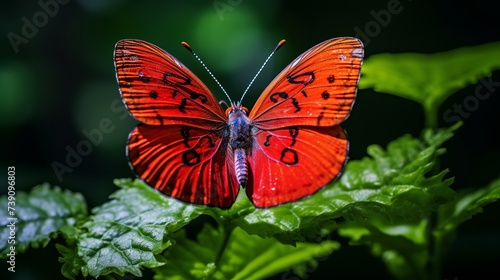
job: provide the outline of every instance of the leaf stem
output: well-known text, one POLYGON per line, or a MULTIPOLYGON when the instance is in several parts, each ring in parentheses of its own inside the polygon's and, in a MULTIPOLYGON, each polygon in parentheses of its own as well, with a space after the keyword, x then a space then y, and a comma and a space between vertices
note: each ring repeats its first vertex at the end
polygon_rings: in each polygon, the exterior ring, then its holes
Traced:
POLYGON ((427 219, 426 237, 427 241, 427 248, 429 255, 427 260, 426 269, 426 279, 432 280, 436 280, 440 279, 441 271, 441 259, 440 261, 441 256, 438 252, 438 248, 441 246, 440 241, 436 238, 435 231, 436 226, 437 222, 437 213, 433 211, 427 219))
POLYGON ((443 252, 442 248, 443 246, 443 241, 440 234, 436 235, 435 231, 432 235, 434 246, 433 251, 431 251, 431 268, 432 268, 431 272, 431 276, 434 276, 434 279, 440 279, 441 275, 443 252))
POLYGON ((423 104, 425 119, 425 124, 426 128, 433 128, 433 129, 437 128, 438 124, 437 113, 438 115, 438 107, 439 106, 434 103, 427 103, 423 104))
POLYGON ((223 255, 228 244, 228 242, 231 236, 231 234, 234 228, 234 226, 225 226, 221 223, 222 231, 222 241, 219 248, 214 260, 214 268, 211 272, 207 277, 207 279, 212 279, 212 277, 217 269, 218 269, 222 256, 223 255))
POLYGON ((235 228, 233 227, 223 227, 223 233, 222 231, 223 237, 222 242, 217 253, 214 263, 215 263, 216 267, 218 266, 230 238, 232 231, 235 228))

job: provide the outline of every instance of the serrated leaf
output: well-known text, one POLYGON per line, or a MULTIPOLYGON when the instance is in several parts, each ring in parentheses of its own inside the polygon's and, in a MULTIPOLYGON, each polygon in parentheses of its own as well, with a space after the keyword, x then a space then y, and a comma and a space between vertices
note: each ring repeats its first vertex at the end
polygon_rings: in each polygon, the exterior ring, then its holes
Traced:
MULTIPOLYGON (((264 279, 278 273, 286 271, 296 266, 300 267, 306 264, 313 266, 316 264, 314 259, 329 255, 339 247, 338 243, 328 240, 318 244, 312 243, 298 243, 296 247, 283 244, 274 239, 263 239, 254 235, 249 235, 239 228, 235 228, 231 233, 221 257, 217 262, 217 256, 224 239, 224 234, 221 229, 215 229, 207 224, 198 235, 198 241, 194 241, 187 238, 183 230, 176 234, 177 243, 165 251, 164 256, 167 261, 166 265, 156 269, 156 279, 264 279)), ((302 271, 306 270, 302 267, 302 271)))
POLYGON ((36 248, 46 246, 50 240, 62 231, 69 233, 77 222, 83 220, 87 214, 86 202, 81 194, 71 192, 68 190, 62 190, 58 187, 50 187, 49 184, 44 184, 34 187, 29 193, 21 192, 17 192, 15 196, 14 216, 9 215, 7 206, 9 201, 6 195, 0 198, 0 217, 0 254, 4 259, 10 246, 15 245, 17 254, 26 251, 30 246, 36 248), (10 223, 14 223, 15 244, 8 243, 8 239, 11 233, 10 223), (17 218, 17 220, 12 220, 9 218, 17 218))
POLYGON ((432 54, 404 53, 400 54, 384 54, 372 55, 363 63, 362 78, 359 85, 359 89, 373 88, 377 91, 393 94, 416 101, 422 104, 433 103, 440 103, 456 90, 477 82, 481 76, 489 75, 493 69, 500 69, 500 42, 496 42, 472 47, 464 47, 449 51, 432 54))
POLYGON ((266 209, 255 209, 248 206, 246 211, 239 209, 243 214, 232 221, 251 234, 256 234, 262 237, 275 237, 285 243, 291 243, 316 238, 320 229, 332 226, 332 219, 342 217, 354 222, 361 222, 372 219, 382 219, 392 222, 415 222, 426 216, 440 205, 453 199, 455 194, 449 187, 453 179, 445 179, 447 169, 431 176, 427 175, 433 168, 437 156, 441 155, 443 151, 440 146, 453 135, 453 131, 459 125, 446 129, 438 130, 434 132, 424 131, 421 140, 406 135, 390 143, 386 151, 377 145, 372 145, 367 149, 370 156, 359 160, 351 160, 340 179, 311 197, 292 203, 266 209))
POLYGON ((111 273, 122 275, 130 273, 136 276, 141 276, 140 267, 156 267, 163 264, 154 256, 170 245, 169 234, 178 230, 200 214, 203 207, 197 207, 166 197, 138 180, 115 180, 115 184, 122 188, 111 196, 114 199, 94 209, 92 218, 83 226, 88 230, 80 236, 78 242, 78 254, 86 264, 82 269, 83 276, 90 275, 94 277, 111 273))

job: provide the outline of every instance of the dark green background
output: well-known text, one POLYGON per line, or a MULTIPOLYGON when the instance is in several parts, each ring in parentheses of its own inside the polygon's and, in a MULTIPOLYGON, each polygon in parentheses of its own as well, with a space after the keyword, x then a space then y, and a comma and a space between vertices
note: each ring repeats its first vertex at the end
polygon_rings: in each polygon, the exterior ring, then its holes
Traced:
MULTIPOLYGON (((288 42, 273 58, 253 85, 243 103, 250 108, 270 80, 296 56, 317 43, 333 37, 358 35, 356 29, 368 29, 369 37, 365 39, 365 56, 386 52, 410 52, 431 53, 500 40, 500 11, 493 1, 470 1, 466 7, 451 1, 386 0, 356 1, 272 1, 257 0, 181 1, 61 0, 57 10, 49 16, 36 1, 3 1, 0 5, 0 100, 1 157, 0 193, 5 194, 7 166, 16 166, 18 190, 28 190, 36 184, 46 182, 83 193, 91 207, 104 203, 114 190, 113 178, 133 177, 125 156, 125 145, 128 133, 137 123, 123 111, 115 78, 113 62, 113 48, 118 39, 133 38, 142 39, 158 45, 179 59, 202 79, 218 98, 225 99, 220 90, 197 61, 179 44, 187 40, 217 77, 234 100, 238 99, 257 70, 278 41, 285 38, 288 42), (82 131, 97 130, 102 119, 108 119, 113 127, 81 162, 59 180, 51 166, 56 162, 66 165, 67 148, 75 149, 86 138, 82 131), (16 34, 23 37, 23 17, 33 24, 33 15, 40 25, 16 51, 9 39, 16 34), (389 3, 396 3, 398 12, 385 17, 389 3), (377 14, 385 21, 377 24, 377 14), (48 15, 45 23, 40 12, 48 15)), ((448 151, 441 163, 456 179, 455 188, 480 187, 499 176, 500 141, 497 131, 500 126, 500 86, 464 120, 464 125, 447 145, 448 151)), ((371 144, 385 145, 406 132, 417 136, 424 125, 423 112, 417 103, 389 95, 362 89, 358 95, 352 114, 345 124, 351 140, 351 158, 358 159, 364 156, 366 147, 371 144)), ((443 278, 464 279, 491 271, 497 276, 500 246, 499 205, 486 207, 485 213, 464 224, 445 264, 443 278)), ((382 263, 371 256, 366 247, 348 247, 343 240, 344 247, 326 260, 320 261, 318 270, 309 274, 309 280, 327 276, 345 279, 389 278, 382 263)), ((16 274, 6 273, 6 265, 2 265, 1 277, 7 274, 10 279, 56 279, 60 277, 56 251, 51 241, 47 249, 36 249, 17 257, 16 274)), ((442 116, 445 110, 464 102, 465 98, 473 93, 477 85, 470 85, 449 98, 440 109, 440 126, 451 126, 442 116)), ((279 275, 275 279, 292 279, 293 274, 279 275)), ((500 82, 498 70, 491 79, 500 82)), ((55 1, 40 0, 44 3, 55 1)))

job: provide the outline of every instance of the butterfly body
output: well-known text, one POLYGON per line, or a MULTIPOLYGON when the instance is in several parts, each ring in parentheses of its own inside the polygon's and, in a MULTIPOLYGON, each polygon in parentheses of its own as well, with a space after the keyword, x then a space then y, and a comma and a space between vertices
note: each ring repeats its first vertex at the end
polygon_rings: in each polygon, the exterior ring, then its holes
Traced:
POLYGON ((178 60, 157 46, 138 40, 122 40, 117 43, 114 56, 118 82, 122 98, 129 111, 140 123, 129 135, 127 150, 130 165, 137 175, 147 183, 165 194, 189 203, 228 208, 236 201, 240 186, 244 186, 250 201, 257 207, 269 207, 293 201, 311 195, 339 176, 346 164, 349 142, 341 124, 348 116, 354 102, 364 52, 362 42, 355 38, 344 37, 327 40, 313 47, 299 56, 278 75, 263 92, 250 112, 238 101, 232 103, 225 113, 217 100, 204 84, 178 60))
POLYGON ((247 111, 245 107, 244 109, 238 101, 232 107, 228 108, 227 113, 228 117, 229 137, 229 148, 231 149, 234 156, 234 167, 237 180, 241 186, 246 186, 248 175, 247 152, 248 152, 252 142, 251 127, 251 122, 247 115, 247 111))

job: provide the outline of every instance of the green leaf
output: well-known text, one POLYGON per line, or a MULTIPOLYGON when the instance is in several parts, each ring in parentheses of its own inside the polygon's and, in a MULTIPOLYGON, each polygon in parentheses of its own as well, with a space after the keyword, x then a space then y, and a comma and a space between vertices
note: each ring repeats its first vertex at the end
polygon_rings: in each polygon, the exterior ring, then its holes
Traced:
POLYGON ((481 76, 489 75, 492 70, 500 68, 500 41, 472 47, 464 47, 449 51, 432 54, 406 53, 398 54, 383 54, 373 55, 366 59, 362 68, 363 77, 359 85, 360 89, 373 88, 377 91, 393 94, 413 100, 422 104, 433 103, 444 100, 452 93, 470 84, 476 83, 481 76))
POLYGON ((79 222, 86 218, 87 212, 86 203, 82 195, 78 193, 74 193, 67 190, 62 190, 58 187, 50 187, 47 183, 34 187, 30 193, 18 192, 12 197, 16 200, 9 200, 7 196, 0 197, 0 226, 0 255, 5 258, 10 246, 15 246, 17 253, 26 251, 30 246, 36 248, 46 246, 51 238, 56 237, 58 233, 64 232, 68 234, 75 233, 74 226, 79 222), (15 238, 10 240, 15 240, 15 244, 9 242, 9 238, 13 233, 15 238), (8 209, 8 202, 9 204, 13 209, 8 209))
POLYGON ((324 241, 318 244, 314 243, 298 243, 296 247, 285 245, 272 238, 263 239, 254 235, 249 235, 239 228, 232 229, 224 247, 224 238, 225 234, 221 228, 215 230, 212 226, 206 225, 198 235, 197 241, 191 240, 187 238, 184 230, 179 231, 175 236, 176 244, 167 249, 164 256, 167 261, 166 265, 155 269, 156 273, 155 279, 264 279, 273 275, 295 268, 298 274, 306 272, 308 266, 314 268, 317 264, 315 259, 329 255, 335 250, 339 248, 339 244, 329 240, 324 241), (220 249, 224 248, 222 256, 217 262, 217 256, 220 249))
POLYGON ((78 254, 86 264, 81 268, 84 276, 90 275, 94 277, 111 273, 122 275, 130 273, 136 276, 141 276, 140 267, 156 267, 163 264, 155 256, 171 245, 170 234, 178 230, 200 214, 203 207, 197 207, 168 198, 138 180, 115 180, 115 184, 122 188, 111 196, 112 200, 93 210, 94 216, 83 226, 87 231, 78 238, 78 254))
POLYGON ((386 151, 377 145, 370 146, 367 151, 370 156, 359 160, 350 160, 341 178, 312 196, 296 202, 266 209, 256 209, 250 206, 243 206, 237 210, 242 213, 239 217, 235 214, 233 222, 250 234, 254 234, 264 237, 276 237, 282 242, 292 244, 297 241, 302 241, 316 238, 321 229, 332 227, 332 219, 343 217, 352 222, 361 222, 382 219, 393 223, 402 222, 416 222, 438 208, 442 204, 453 199, 455 194, 449 187, 453 180, 444 178, 448 171, 444 170, 434 175, 428 173, 434 168, 436 158, 445 151, 439 147, 452 136, 454 131, 459 125, 450 128, 438 130, 434 132, 425 129, 420 140, 406 135, 390 143, 386 151))
MULTIPOLYGON (((395 54, 380 54, 371 56, 365 60, 362 69, 362 77, 359 85, 360 89, 372 88, 376 91, 392 94, 419 102, 427 111, 427 115, 436 115, 438 107, 444 100, 459 89, 471 84, 477 83, 480 78, 488 75, 494 70, 500 68, 500 41, 472 47, 466 47, 444 52, 432 54, 407 53, 395 54)), ((435 123, 429 127, 436 127, 435 123)))

